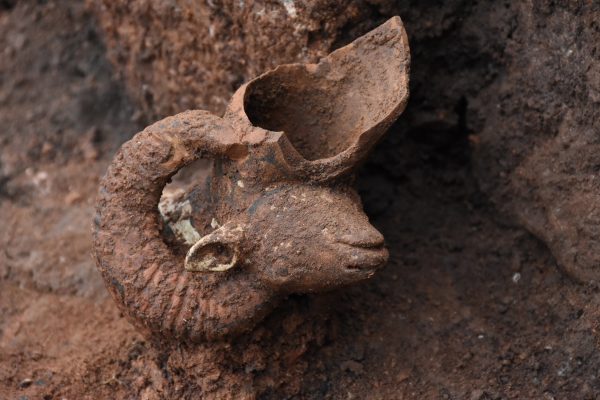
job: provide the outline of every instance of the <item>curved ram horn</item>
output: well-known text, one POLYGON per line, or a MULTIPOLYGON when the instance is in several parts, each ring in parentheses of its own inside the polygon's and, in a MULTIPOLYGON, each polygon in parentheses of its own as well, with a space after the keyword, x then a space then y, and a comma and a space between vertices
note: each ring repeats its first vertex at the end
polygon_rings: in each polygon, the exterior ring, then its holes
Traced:
POLYGON ((410 53, 406 33, 399 17, 393 17, 382 25, 346 46, 335 51, 316 64, 295 64, 283 65, 258 77, 242 87, 236 92, 225 117, 274 132, 282 132, 281 149, 287 164, 282 166, 298 177, 318 181, 333 179, 352 170, 367 154, 404 109, 408 99, 410 53))
POLYGON ((180 337, 189 337, 193 340, 211 339, 221 335, 214 323, 215 317, 206 314, 219 307, 208 307, 200 303, 207 294, 202 292, 211 277, 195 275, 183 269, 183 263, 163 241, 159 231, 160 217, 157 206, 164 186, 177 171, 203 154, 233 158, 244 156, 245 149, 236 134, 222 119, 202 111, 189 111, 165 119, 147 128, 121 147, 101 183, 95 220, 94 239, 94 253, 98 266, 109 289, 120 308, 139 327, 147 331, 180 337), (186 315, 193 310, 198 314, 186 315))

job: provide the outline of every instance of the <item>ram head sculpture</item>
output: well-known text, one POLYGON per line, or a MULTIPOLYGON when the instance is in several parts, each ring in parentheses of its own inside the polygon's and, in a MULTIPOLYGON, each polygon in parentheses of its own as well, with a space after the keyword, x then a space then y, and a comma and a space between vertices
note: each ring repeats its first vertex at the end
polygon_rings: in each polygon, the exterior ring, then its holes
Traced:
POLYGON ((325 291, 369 279, 388 259, 383 236, 371 225, 352 186, 353 173, 405 107, 408 97, 409 53, 407 37, 400 19, 395 17, 350 44, 335 51, 315 64, 284 64, 239 87, 222 118, 203 111, 187 111, 152 124, 121 147, 101 181, 94 224, 94 255, 99 269, 118 306, 140 330, 165 339, 195 342, 227 339, 250 329, 289 294, 325 291), (212 175, 169 204, 159 204, 163 190, 175 173, 198 158, 213 159, 212 175))

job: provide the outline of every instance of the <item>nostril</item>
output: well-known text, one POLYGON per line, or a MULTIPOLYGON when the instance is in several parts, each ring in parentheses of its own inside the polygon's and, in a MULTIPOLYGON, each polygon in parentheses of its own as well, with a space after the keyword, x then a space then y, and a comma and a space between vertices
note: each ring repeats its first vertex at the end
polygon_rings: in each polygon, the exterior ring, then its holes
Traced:
POLYGON ((373 248, 382 247, 384 244, 384 238, 382 234, 373 228, 372 230, 367 230, 351 234, 346 234, 339 237, 338 242, 357 247, 368 248, 373 248))

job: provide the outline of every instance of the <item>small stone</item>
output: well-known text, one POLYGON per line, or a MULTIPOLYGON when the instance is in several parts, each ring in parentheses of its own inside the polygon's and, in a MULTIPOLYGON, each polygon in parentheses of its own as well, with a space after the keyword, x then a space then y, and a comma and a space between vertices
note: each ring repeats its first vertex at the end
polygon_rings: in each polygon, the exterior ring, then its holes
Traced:
POLYGON ((471 392, 470 400, 479 400, 483 397, 485 393, 483 390, 478 389, 471 392))
POLYGON ((141 110, 137 110, 131 115, 130 120, 133 122, 141 122, 143 119, 143 113, 141 110))
POLYGON ((29 378, 26 378, 21 381, 19 385, 20 388, 26 388, 30 386, 33 382, 33 380, 29 378))
POLYGON ((9 37, 9 41, 12 46, 14 50, 18 51, 22 50, 27 42, 27 38, 25 34, 20 33, 9 37))
POLYGON ((81 200, 82 196, 79 192, 75 191, 71 191, 65 196, 65 200, 64 200, 67 205, 71 205, 81 200))
POLYGON ((407 368, 400 371, 397 377, 398 382, 402 382, 406 380, 410 377, 411 373, 411 370, 407 368))
POLYGON ((364 368, 362 364, 356 361, 352 360, 348 360, 343 362, 342 361, 341 368, 343 371, 348 371, 358 375, 362 374, 364 370, 364 368))
POLYGON ((48 142, 44 142, 41 151, 43 155, 48 155, 52 152, 53 148, 52 144, 48 142))

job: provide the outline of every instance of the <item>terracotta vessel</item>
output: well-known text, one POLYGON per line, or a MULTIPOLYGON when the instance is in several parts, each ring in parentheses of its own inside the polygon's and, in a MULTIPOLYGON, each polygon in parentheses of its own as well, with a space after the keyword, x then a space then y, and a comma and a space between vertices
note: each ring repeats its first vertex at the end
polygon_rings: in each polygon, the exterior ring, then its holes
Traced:
POLYGON ((328 290, 368 279, 388 258, 382 235, 371 226, 351 185, 352 173, 403 110, 408 99, 409 48, 401 20, 397 16, 352 43, 330 54, 317 64, 282 65, 239 87, 222 118, 200 111, 188 111, 152 124, 120 148, 101 183, 94 226, 94 249, 97 265, 118 305, 137 327, 152 335, 186 341, 219 340, 252 328, 282 299, 292 293, 328 290), (165 186, 179 169, 200 157, 214 158, 213 176, 178 199, 158 205, 165 186))

